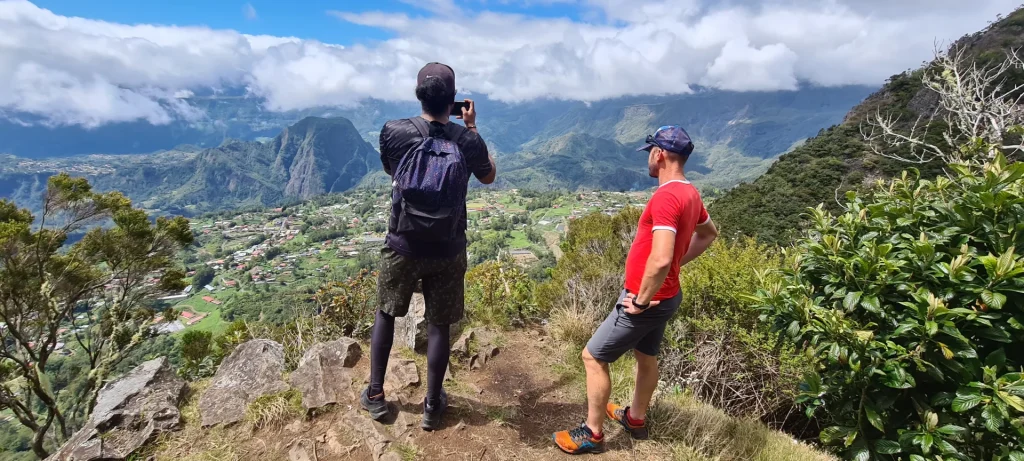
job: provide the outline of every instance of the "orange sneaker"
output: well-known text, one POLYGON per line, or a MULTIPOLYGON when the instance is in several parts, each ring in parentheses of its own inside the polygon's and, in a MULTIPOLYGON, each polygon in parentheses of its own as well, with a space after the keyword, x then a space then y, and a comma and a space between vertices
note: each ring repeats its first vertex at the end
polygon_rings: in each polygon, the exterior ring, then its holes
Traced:
POLYGON ((552 438, 556 445, 564 452, 572 455, 590 453, 603 453, 605 450, 604 439, 596 440, 592 432, 585 422, 575 429, 553 433, 552 438))
POLYGON ((606 408, 606 413, 609 418, 617 422, 630 434, 633 439, 640 440, 645 440, 649 438, 649 433, 647 427, 646 420, 642 425, 638 426, 632 425, 627 418, 629 407, 621 407, 613 403, 609 403, 606 408))

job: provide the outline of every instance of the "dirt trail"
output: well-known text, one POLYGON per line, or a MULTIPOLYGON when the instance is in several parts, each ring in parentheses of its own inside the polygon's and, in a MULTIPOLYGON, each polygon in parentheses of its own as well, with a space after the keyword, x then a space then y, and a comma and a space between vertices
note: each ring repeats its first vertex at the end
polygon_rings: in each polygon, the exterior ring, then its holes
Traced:
MULTIPOLYGON (((506 460, 561 460, 573 458, 560 452, 551 441, 551 433, 578 425, 585 416, 585 398, 583 385, 569 375, 561 376, 555 369, 566 354, 553 340, 535 332, 503 333, 498 354, 480 369, 471 371, 464 363, 455 368, 454 379, 445 383, 450 397, 450 407, 441 430, 427 433, 419 428, 422 398, 425 392, 425 371, 422 359, 417 359, 422 384, 387 396, 398 413, 385 424, 371 422, 365 412, 358 410, 357 403, 337 406, 318 415, 293 421, 282 429, 259 431, 243 444, 249 447, 238 452, 246 454, 240 459, 279 459, 297 461, 374 460, 373 447, 388 461, 435 460, 457 461, 506 460), (386 445, 373 441, 387 439, 386 445)), ((606 429, 608 453, 585 459, 669 459, 670 455, 651 443, 635 444, 618 428, 610 424, 606 429)), ((368 368, 368 358, 365 353, 355 370, 353 389, 362 389, 368 368)), ((395 351, 395 358, 409 357, 409 351, 395 351)))

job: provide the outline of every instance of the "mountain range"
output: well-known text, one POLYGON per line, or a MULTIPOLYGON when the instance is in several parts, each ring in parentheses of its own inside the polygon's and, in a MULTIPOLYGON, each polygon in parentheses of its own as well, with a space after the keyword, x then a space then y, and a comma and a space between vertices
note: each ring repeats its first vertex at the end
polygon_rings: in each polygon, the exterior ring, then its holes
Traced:
MULTIPOLYGON (((137 122, 114 124, 93 129, 41 126, 23 117, 0 120, 0 152, 15 156, 0 169, 0 196, 28 203, 41 190, 48 174, 66 170, 87 176, 100 188, 121 190, 150 209, 189 214, 255 204, 271 205, 286 199, 302 199, 319 193, 342 191, 357 185, 378 186, 390 182, 380 169, 375 147, 380 127, 388 120, 418 114, 418 103, 370 101, 348 108, 333 107, 281 113, 262 110, 260 100, 235 94, 194 96, 189 103, 205 112, 205 119, 155 126, 137 122)), ((678 124, 686 127, 697 143, 696 153, 688 166, 693 180, 703 188, 727 188, 761 175, 777 157, 827 125, 840 121, 848 109, 872 92, 870 87, 855 86, 831 88, 806 87, 793 91, 739 93, 698 89, 691 95, 631 97, 589 103, 547 100, 510 104, 477 97, 480 130, 499 166, 498 187, 631 190, 650 187, 645 157, 634 148, 661 125, 678 124)))

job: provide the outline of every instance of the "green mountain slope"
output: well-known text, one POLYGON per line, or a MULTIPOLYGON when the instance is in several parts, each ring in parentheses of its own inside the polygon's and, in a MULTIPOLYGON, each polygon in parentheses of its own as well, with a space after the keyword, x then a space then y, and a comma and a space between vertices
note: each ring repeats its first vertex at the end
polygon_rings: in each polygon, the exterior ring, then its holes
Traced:
MULTIPOLYGON (((100 190, 119 190, 147 208, 164 212, 189 214, 254 205, 272 205, 288 199, 305 200, 325 193, 340 192, 353 188, 380 161, 377 152, 364 140, 348 119, 308 117, 285 129, 269 142, 230 140, 216 148, 183 153, 172 152, 149 155, 140 160, 135 156, 127 157, 131 162, 106 162, 100 172, 92 174, 81 165, 71 165, 74 172, 86 176, 100 190)), ((48 175, 62 167, 29 175, 0 174, 0 181, 11 196, 26 199, 39 190, 38 183, 48 175)))
MULTIPOLYGON (((848 190, 865 188, 879 179, 890 177, 911 166, 916 166, 924 176, 933 176, 941 172, 941 164, 912 165, 881 157, 870 152, 861 135, 860 128, 866 117, 877 112, 901 115, 901 120, 911 121, 934 110, 938 98, 921 83, 922 69, 893 76, 880 90, 852 109, 842 123, 822 131, 814 138, 781 157, 765 174, 751 183, 739 185, 711 204, 709 211, 725 235, 750 235, 766 242, 786 245, 799 230, 807 208, 822 204, 833 210, 839 208, 835 198, 848 190)), ((952 46, 969 51, 969 55, 983 62, 1002 58, 1007 50, 1024 46, 1024 10, 1018 10, 1006 18, 1002 18, 983 31, 960 39, 952 46)))

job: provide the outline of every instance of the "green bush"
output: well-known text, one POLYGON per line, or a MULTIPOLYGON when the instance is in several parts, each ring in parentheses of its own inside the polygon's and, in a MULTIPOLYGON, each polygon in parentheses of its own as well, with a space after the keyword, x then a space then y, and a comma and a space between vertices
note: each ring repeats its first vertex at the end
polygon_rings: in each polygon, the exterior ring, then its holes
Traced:
POLYGON ((794 249, 792 266, 782 271, 782 281, 765 281, 755 298, 777 330, 808 350, 817 362, 818 372, 807 376, 799 400, 828 426, 819 436, 824 443, 838 445, 849 459, 868 460, 876 454, 915 460, 931 459, 1024 460, 1024 380, 1021 373, 1024 345, 1024 262, 1015 251, 1024 241, 1024 164, 1008 164, 1001 156, 980 169, 950 164, 951 176, 928 181, 907 173, 878 190, 868 201, 849 193, 846 212, 836 218, 819 208, 812 213, 813 227, 794 249))
POLYGON ((551 329, 555 336, 581 348, 594 332, 599 324, 611 310, 623 287, 625 260, 639 221, 640 209, 628 208, 614 216, 594 213, 573 221, 561 246, 563 255, 551 272, 551 280, 538 286, 536 292, 536 300, 542 312, 550 312, 551 329))
POLYGON ((315 317, 320 322, 330 325, 339 329, 341 334, 352 337, 363 338, 367 337, 372 326, 377 306, 376 292, 377 288, 377 274, 364 269, 357 276, 349 278, 343 281, 331 282, 324 285, 315 293, 314 298, 318 306, 318 311, 315 317))
POLYGON ((682 299, 680 311, 668 329, 662 351, 662 377, 672 383, 685 385, 696 397, 733 415, 752 416, 767 419, 771 415, 793 405, 798 383, 806 369, 805 360, 790 346, 782 346, 766 325, 758 320, 759 311, 741 294, 754 292, 759 284, 756 272, 780 268, 780 257, 777 250, 758 244, 752 238, 729 242, 718 240, 702 255, 682 268, 680 276, 682 299))
POLYGON ((516 265, 515 261, 509 257, 502 257, 495 261, 485 262, 468 271, 465 278, 466 288, 465 296, 467 315, 471 321, 507 328, 521 326, 527 322, 539 320, 540 314, 533 300, 533 282, 525 271, 516 265))
POLYGON ((192 381, 211 376, 215 373, 217 362, 213 356, 213 337, 211 332, 192 329, 185 332, 182 336, 179 345, 182 362, 178 370, 178 374, 187 380, 192 381))

